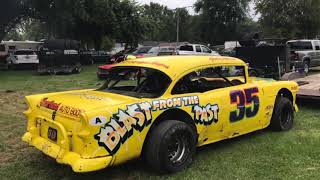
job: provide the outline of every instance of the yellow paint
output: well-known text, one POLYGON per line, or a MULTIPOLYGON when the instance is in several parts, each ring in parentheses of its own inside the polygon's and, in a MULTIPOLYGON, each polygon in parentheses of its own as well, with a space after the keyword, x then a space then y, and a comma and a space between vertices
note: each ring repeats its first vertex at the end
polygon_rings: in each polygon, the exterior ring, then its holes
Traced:
MULTIPOLYGON (((135 59, 118 64, 115 66, 132 66, 147 67, 157 69, 165 73, 172 79, 172 83, 161 97, 156 99, 141 99, 92 90, 94 89, 53 93, 28 96, 26 97, 29 108, 25 113, 28 120, 27 130, 22 139, 49 156, 56 159, 58 163, 70 165, 75 172, 89 172, 120 164, 140 156, 144 142, 152 124, 156 121, 158 116, 170 108, 178 108, 189 114, 195 122, 199 136, 198 147, 225 139, 235 137, 267 127, 270 123, 271 116, 276 96, 280 89, 285 88, 292 92, 294 99, 294 106, 296 111, 298 110, 295 99, 298 88, 296 82, 283 81, 279 82, 260 79, 249 78, 246 71, 246 84, 214 90, 204 93, 197 93, 178 95, 172 95, 171 91, 178 80, 187 74, 198 69, 209 67, 234 65, 239 66, 244 66, 247 72, 246 64, 238 59, 227 57, 193 56, 172 56, 170 57, 162 57, 135 59), (231 104, 230 93, 237 90, 242 92, 246 89, 258 87, 259 92, 254 94, 259 98, 259 111, 254 117, 246 118, 236 122, 230 123, 230 113, 238 108, 236 104, 231 104), (45 98, 49 102, 60 107, 71 107, 62 111, 58 109, 53 119, 54 110, 41 106, 40 102, 45 98), (56 143, 48 138, 48 127, 57 129, 58 134, 56 143), (134 109, 138 107, 145 110, 130 112, 128 108, 134 109), (98 144, 99 139, 105 143, 105 147, 98 144), (114 152, 108 152, 106 147, 113 148, 114 152), (119 125, 119 118, 123 122, 123 126, 119 125), (112 119, 118 115, 118 120, 112 119), (123 143, 116 143, 122 139, 123 143)), ((245 105, 248 109, 254 109, 253 103, 245 105)))

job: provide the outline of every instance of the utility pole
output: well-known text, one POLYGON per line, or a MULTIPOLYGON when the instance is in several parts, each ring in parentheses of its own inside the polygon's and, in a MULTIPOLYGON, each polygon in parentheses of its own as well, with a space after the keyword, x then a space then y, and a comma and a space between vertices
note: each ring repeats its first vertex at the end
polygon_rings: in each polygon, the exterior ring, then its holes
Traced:
POLYGON ((180 28, 180 20, 179 9, 185 9, 193 7, 194 6, 187 6, 185 7, 177 8, 175 9, 176 11, 177 24, 176 25, 176 49, 179 45, 179 40, 180 42, 179 36, 180 36, 179 32, 180 28))
POLYGON ((177 16, 177 25, 176 29, 177 27, 176 34, 177 34, 176 37, 176 49, 179 45, 179 22, 180 24, 179 20, 180 22, 179 18, 180 19, 179 15, 179 11, 177 8, 177 13, 176 18, 177 16))

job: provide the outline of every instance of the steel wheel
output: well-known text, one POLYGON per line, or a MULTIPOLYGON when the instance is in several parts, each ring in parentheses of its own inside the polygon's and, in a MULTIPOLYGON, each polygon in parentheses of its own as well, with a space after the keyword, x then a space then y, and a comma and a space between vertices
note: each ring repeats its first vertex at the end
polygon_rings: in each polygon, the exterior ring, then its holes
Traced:
POLYGON ((186 135, 182 132, 180 133, 178 135, 178 133, 169 141, 168 148, 168 157, 169 161, 173 164, 179 164, 184 163, 190 152, 190 144, 186 135))

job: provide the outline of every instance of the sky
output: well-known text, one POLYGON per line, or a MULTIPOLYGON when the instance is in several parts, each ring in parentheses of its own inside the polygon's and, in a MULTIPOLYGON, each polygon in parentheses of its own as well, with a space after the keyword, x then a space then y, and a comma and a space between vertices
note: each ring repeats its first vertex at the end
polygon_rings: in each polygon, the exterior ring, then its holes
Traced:
MULTIPOLYGON (((195 13, 192 7, 190 7, 188 6, 193 6, 194 4, 197 0, 136 0, 136 2, 143 4, 150 4, 148 3, 153 2, 168 6, 171 9, 186 7, 188 7, 187 9, 188 9, 191 14, 195 14, 195 13)), ((259 16, 255 15, 254 10, 254 5, 252 4, 250 4, 250 14, 256 22, 258 20, 259 16)))

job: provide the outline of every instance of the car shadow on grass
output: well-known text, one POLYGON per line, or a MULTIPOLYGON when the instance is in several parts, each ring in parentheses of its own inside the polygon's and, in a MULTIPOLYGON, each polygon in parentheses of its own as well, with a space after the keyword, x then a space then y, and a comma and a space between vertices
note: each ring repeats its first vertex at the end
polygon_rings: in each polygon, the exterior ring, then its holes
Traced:
MULTIPOLYGON (((118 166, 112 167, 107 168, 99 171, 81 174, 75 173, 70 169, 72 175, 72 179, 86 179, 90 178, 92 179, 104 177, 110 179, 135 179, 143 177, 142 179, 147 178, 147 179, 152 178, 165 178, 170 175, 160 174, 156 172, 152 169, 141 159, 138 160, 134 160, 118 166)), ((271 131, 268 129, 258 131, 245 135, 240 136, 235 138, 225 140, 197 148, 197 152, 195 156, 195 161, 201 160, 200 156, 206 156, 206 154, 213 154, 218 151, 225 149, 232 148, 232 146, 239 144, 241 142, 247 141, 247 142, 252 140, 252 138, 256 138, 260 136, 264 136, 271 131)), ((189 167, 192 168, 197 168, 195 167, 189 167)))

